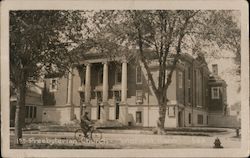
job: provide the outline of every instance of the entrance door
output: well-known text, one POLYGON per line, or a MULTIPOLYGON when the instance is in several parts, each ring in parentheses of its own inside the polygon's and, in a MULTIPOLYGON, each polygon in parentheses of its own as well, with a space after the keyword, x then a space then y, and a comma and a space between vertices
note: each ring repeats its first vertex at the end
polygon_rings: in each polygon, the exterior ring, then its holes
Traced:
POLYGON ((114 92, 115 98, 115 115, 116 119, 119 119, 119 114, 120 108, 119 108, 121 100, 121 97, 120 93, 121 95, 120 91, 116 91, 114 92))
POLYGON ((102 93, 101 92, 97 92, 97 110, 98 108, 97 113, 97 119, 100 119, 101 115, 101 109, 102 97, 102 93))

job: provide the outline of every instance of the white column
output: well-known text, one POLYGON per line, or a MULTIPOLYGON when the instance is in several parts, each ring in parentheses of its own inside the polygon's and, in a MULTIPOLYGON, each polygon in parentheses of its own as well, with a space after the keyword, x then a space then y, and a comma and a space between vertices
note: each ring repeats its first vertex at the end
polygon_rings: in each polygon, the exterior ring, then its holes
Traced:
POLYGON ((105 104, 108 100, 108 64, 106 61, 103 66, 103 101, 105 104))
POLYGON ((73 83, 73 70, 71 67, 68 74, 68 82, 67 97, 67 105, 72 105, 72 97, 73 85, 72 87, 73 83))
POLYGON ((68 75, 68 82, 67 97, 67 103, 66 103, 69 107, 70 105, 69 110, 69 121, 73 119, 74 119, 74 107, 72 102, 73 90, 73 68, 70 68, 68 75))
POLYGON ((127 97, 127 62, 125 59, 122 63, 122 77, 121 94, 121 100, 119 116, 119 121, 125 125, 129 124, 128 123, 128 114, 127 97))
POLYGON ((122 78, 121 93, 121 102, 124 104, 128 103, 127 102, 127 61, 123 61, 122 66, 122 78))
POLYGON ((104 62, 103 65, 103 93, 102 98, 103 96, 102 100, 101 115, 101 122, 103 122, 107 121, 109 117, 108 118, 109 114, 108 99, 108 85, 109 87, 108 82, 108 62, 104 62))
POLYGON ((85 101, 83 109, 83 115, 85 112, 89 112, 88 113, 89 118, 91 118, 91 108, 90 104, 91 94, 91 64, 89 63, 87 63, 86 66, 85 82, 85 101))
POLYGON ((86 64, 86 68, 85 83, 85 103, 89 103, 90 102, 91 94, 91 64, 86 64))

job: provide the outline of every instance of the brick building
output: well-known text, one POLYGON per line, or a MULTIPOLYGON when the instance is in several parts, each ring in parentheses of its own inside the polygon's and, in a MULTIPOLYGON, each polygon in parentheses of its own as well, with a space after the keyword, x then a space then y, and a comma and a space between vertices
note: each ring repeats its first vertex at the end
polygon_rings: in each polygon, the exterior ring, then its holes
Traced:
MULTIPOLYGON (((40 112, 42 116, 40 121, 45 122, 50 122, 67 123, 74 119, 79 119, 82 111, 88 111, 91 120, 103 122, 118 122, 126 125, 152 127, 156 126, 158 115, 158 110, 157 101, 147 76, 146 71, 142 65, 137 61, 132 59, 128 61, 120 59, 111 61, 99 54, 91 53, 93 54, 86 54, 84 60, 78 65, 73 68, 67 77, 55 76, 45 79, 45 88, 47 92, 44 96, 45 104, 40 112)), ((209 122, 210 113, 215 113, 218 115, 223 115, 226 104, 226 83, 218 75, 217 65, 213 65, 213 72, 211 73, 208 68, 204 57, 201 55, 195 58, 187 54, 183 54, 172 77, 172 82, 167 92, 169 101, 167 107, 165 127, 203 126, 207 126, 209 122)), ((157 82, 157 62, 151 61, 150 68, 155 81, 157 82)))

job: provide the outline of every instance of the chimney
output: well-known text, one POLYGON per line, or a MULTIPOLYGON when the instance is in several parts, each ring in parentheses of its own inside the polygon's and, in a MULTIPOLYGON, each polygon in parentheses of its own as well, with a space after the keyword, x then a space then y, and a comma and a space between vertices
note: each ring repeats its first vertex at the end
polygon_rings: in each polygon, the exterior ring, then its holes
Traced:
POLYGON ((213 64, 212 67, 213 76, 214 75, 218 75, 218 65, 217 64, 213 64))

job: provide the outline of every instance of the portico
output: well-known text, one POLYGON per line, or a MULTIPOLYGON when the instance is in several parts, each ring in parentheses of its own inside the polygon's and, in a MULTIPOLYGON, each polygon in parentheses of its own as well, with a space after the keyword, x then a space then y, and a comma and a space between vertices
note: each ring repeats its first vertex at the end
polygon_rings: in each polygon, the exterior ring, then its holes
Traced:
POLYGON ((100 61, 102 62, 91 61, 84 63, 85 75, 84 73, 85 82, 83 86, 84 96, 83 111, 89 113, 92 120, 103 122, 110 120, 117 120, 126 126, 128 123, 128 118, 127 120, 128 115, 127 94, 127 61, 123 60, 120 62, 121 66, 121 82, 119 83, 114 82, 113 79, 117 77, 109 76, 113 70, 117 71, 119 66, 119 64, 117 65, 112 64, 112 61, 100 61), (96 74, 98 75, 91 75, 96 74))

